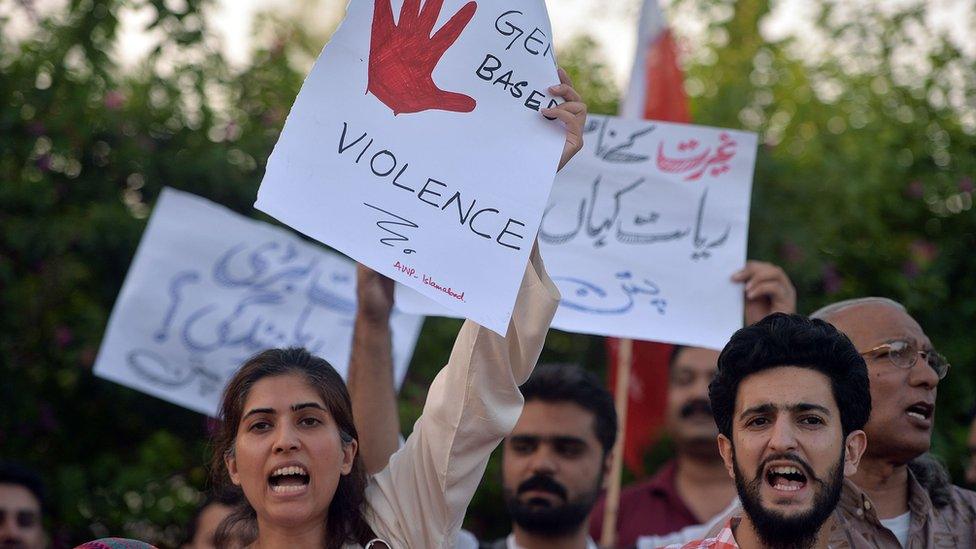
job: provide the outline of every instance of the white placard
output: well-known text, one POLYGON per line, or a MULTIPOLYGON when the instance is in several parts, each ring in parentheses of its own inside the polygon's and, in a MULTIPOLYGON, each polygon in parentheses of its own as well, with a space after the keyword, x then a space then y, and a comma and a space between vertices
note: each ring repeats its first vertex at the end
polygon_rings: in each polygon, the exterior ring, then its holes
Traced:
POLYGON ((548 17, 543 0, 425 1, 356 0, 349 3, 346 17, 305 81, 271 157, 255 206, 298 230, 412 288, 445 307, 499 333, 505 332, 550 189, 565 137, 562 123, 546 120, 538 111, 555 104, 546 88, 558 83, 548 17))
MULTIPOLYGON (((657 341, 721 349, 743 321, 743 287, 730 281, 730 276, 745 265, 751 188, 758 140, 753 133, 699 126, 590 115, 587 124, 584 149, 558 174, 539 233, 540 248, 548 270, 563 296, 552 327, 575 332, 657 341)), ((444 315, 445 311, 398 288, 397 303, 407 311, 444 315)))
MULTIPOLYGON (((348 368, 356 306, 354 262, 305 241, 286 230, 244 217, 195 195, 165 188, 157 203, 115 305, 94 369, 96 375, 213 417, 226 382, 247 358, 266 348, 300 346, 325 359, 344 377, 348 368)), ((395 311, 391 320, 395 377, 398 387, 407 369, 422 323, 422 317, 395 311)))

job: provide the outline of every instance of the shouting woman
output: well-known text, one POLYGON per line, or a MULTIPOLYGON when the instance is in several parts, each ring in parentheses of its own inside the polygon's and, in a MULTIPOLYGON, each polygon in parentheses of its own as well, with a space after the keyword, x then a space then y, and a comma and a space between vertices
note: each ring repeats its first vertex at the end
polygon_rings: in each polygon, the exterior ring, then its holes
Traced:
MULTIPOLYGON (((272 349, 250 358, 228 383, 221 405, 221 426, 214 439, 213 472, 218 483, 229 482, 242 489, 245 499, 220 528, 217 541, 239 540, 253 548, 318 547, 331 549, 379 547, 429 549, 450 548, 493 449, 514 427, 524 402, 518 388, 528 377, 540 353, 559 298, 535 247, 524 275, 508 331, 504 338, 469 321, 460 330, 449 360, 430 387, 423 413, 405 444, 376 475, 368 478, 358 454, 358 435, 352 417, 350 399, 343 380, 328 363, 300 349, 272 349)), ((559 164, 560 169, 581 147, 586 110, 564 71, 560 70, 561 84, 549 89, 567 101, 542 113, 566 125, 566 143, 559 164)))

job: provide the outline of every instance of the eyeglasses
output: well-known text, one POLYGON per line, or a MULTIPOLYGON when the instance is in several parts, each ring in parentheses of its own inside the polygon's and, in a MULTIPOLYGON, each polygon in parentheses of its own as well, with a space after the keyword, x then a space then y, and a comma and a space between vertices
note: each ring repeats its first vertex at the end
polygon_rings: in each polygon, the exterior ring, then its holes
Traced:
POLYGON ((870 350, 860 353, 862 357, 869 355, 880 358, 886 355, 894 366, 903 369, 909 369, 917 363, 919 355, 923 357, 931 368, 936 372, 939 379, 943 379, 948 373, 950 366, 945 357, 933 350, 921 350, 913 343, 901 340, 896 340, 876 347, 870 350))

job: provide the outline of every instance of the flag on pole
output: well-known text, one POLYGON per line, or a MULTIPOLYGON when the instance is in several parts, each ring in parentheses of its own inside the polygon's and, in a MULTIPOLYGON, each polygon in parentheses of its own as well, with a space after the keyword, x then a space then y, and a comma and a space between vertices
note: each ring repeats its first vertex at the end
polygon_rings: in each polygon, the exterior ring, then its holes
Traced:
POLYGON ((638 31, 637 47, 627 92, 619 115, 623 117, 687 123, 691 121, 687 98, 683 84, 683 73, 678 65, 676 44, 657 0, 645 0, 642 8, 638 31))
MULTIPOLYGON (((644 0, 638 29, 637 48, 628 88, 620 113, 624 117, 687 123, 691 121, 687 98, 683 84, 683 74, 678 64, 676 44, 657 0, 644 0)), ((633 345, 629 397, 629 421, 624 430, 624 461, 630 470, 639 477, 644 475, 644 456, 647 449, 657 441, 664 421, 666 401, 669 362, 673 347, 667 344, 636 340, 633 345)), ((609 387, 615 387, 618 340, 607 338, 609 387)))

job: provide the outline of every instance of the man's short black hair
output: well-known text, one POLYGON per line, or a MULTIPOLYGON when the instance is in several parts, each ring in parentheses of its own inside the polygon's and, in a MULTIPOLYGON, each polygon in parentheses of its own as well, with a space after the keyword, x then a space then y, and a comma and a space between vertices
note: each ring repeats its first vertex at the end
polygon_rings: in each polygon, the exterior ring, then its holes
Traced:
POLYGON ((526 383, 521 386, 521 391, 526 402, 533 400, 540 400, 546 402, 571 402, 591 412, 594 416, 594 426, 596 437, 600 442, 605 453, 611 450, 616 440, 617 432, 617 416, 613 398, 596 375, 576 365, 558 364, 545 364, 537 367, 526 383))
POLYGON ((864 360, 847 337, 825 321, 776 312, 751 326, 738 330, 720 354, 717 373, 709 387, 709 396, 713 412, 719 431, 731 440, 733 418, 738 387, 745 377, 772 368, 790 366, 809 368, 825 375, 830 379, 833 396, 840 411, 841 421, 844 436, 855 430, 863 429, 871 410, 871 401, 867 368, 864 360))
POLYGON ((21 486, 26 489, 33 495, 40 505, 42 514, 47 513, 47 504, 45 491, 43 482, 38 474, 31 470, 18 464, 7 462, 0 462, 0 484, 8 484, 21 486))

